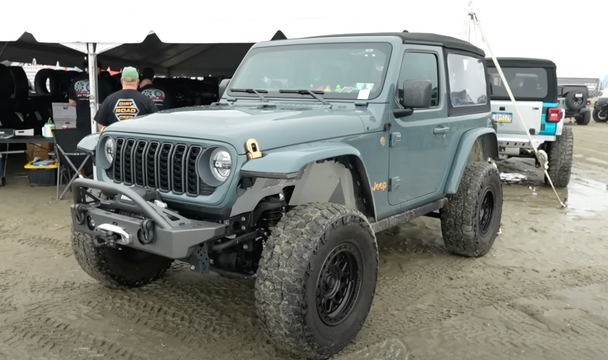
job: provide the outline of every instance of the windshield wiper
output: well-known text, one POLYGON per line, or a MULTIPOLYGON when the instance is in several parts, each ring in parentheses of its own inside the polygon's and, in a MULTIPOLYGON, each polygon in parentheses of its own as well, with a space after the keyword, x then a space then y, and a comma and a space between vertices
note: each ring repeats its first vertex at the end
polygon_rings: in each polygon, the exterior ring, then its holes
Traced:
POLYGON ((268 100, 260 93, 268 93, 268 91, 263 89, 255 89, 251 88, 245 89, 233 89, 235 88, 229 90, 232 92, 243 92, 252 94, 256 94, 263 102, 268 102, 268 100))
POLYGON ((278 93, 292 93, 306 95, 304 94, 309 94, 319 101, 323 103, 325 105, 329 105, 331 104, 319 95, 324 95, 324 91, 304 89, 298 90, 282 89, 278 91, 280 92, 278 93))

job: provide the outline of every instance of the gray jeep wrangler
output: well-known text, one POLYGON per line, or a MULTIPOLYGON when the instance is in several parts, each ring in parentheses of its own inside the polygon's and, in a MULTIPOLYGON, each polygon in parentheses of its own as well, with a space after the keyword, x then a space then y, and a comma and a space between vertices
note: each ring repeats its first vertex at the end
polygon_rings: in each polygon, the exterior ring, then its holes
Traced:
POLYGON ((83 271, 107 286, 135 288, 161 278, 175 260, 188 263, 194 272, 255 280, 255 304, 262 328, 278 348, 309 358, 324 359, 336 354, 356 337, 367 318, 376 290, 379 262, 375 234, 421 216, 438 217, 447 251, 461 256, 478 257, 488 253, 498 233, 502 216, 503 194, 499 174, 492 160, 498 157, 497 134, 490 115, 489 87, 483 50, 457 39, 436 34, 402 33, 344 35, 262 42, 251 48, 215 105, 169 110, 110 125, 100 134, 94 134, 80 141, 79 148, 94 153, 98 180, 78 179, 73 184, 73 251, 83 271))

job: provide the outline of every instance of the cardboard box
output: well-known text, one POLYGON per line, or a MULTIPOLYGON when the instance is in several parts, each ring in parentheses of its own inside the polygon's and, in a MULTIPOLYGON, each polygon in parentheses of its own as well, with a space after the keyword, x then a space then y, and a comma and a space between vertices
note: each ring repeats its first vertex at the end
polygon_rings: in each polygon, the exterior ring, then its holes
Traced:
POLYGON ((43 160, 49 160, 49 152, 54 152, 54 143, 49 142, 47 143, 38 143, 34 144, 28 143, 27 146, 27 152, 26 150, 28 161, 33 161, 37 157, 43 160))

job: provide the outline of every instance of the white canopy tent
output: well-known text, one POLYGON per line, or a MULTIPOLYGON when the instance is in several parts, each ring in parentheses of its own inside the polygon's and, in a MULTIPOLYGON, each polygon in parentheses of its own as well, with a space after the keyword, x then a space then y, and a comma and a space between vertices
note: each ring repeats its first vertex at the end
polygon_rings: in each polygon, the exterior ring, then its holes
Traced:
MULTIPOLYGON (((19 14, 28 13, 28 18, 7 16, 0 23, 0 61, 5 60, 29 62, 34 58, 40 63, 54 64, 58 61, 64 66, 80 66, 87 55, 89 74, 95 74, 96 57, 101 54, 104 67, 121 68, 125 66, 152 66, 159 74, 172 75, 231 75, 253 43, 282 37, 293 38, 332 34, 372 32, 404 31, 403 21, 396 15, 387 15, 384 10, 382 18, 370 19, 369 15, 355 7, 338 2, 334 4, 313 0, 296 9, 290 4, 275 0, 268 0, 263 3, 237 1, 223 20, 214 15, 206 15, 203 9, 183 10, 193 7, 192 3, 178 0, 170 3, 171 9, 160 10, 149 2, 137 1, 120 2, 111 0, 105 2, 103 9, 96 3, 95 14, 84 12, 80 18, 73 15, 74 9, 67 10, 45 1, 6 4, 1 6, 3 14, 19 14), (146 25, 146 20, 150 20, 151 25, 146 25)), ((93 118, 98 108, 96 76, 90 76, 91 92, 91 113, 93 118)), ((97 132, 96 127, 92 121, 92 131, 97 132)))

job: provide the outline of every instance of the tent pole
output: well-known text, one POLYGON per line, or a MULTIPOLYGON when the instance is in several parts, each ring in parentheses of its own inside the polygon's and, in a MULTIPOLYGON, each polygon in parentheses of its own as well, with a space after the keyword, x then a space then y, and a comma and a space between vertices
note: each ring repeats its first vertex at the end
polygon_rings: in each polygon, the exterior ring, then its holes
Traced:
MULTIPOLYGON (((98 108, 97 96, 98 92, 97 59, 97 54, 95 50, 96 44, 92 43, 87 43, 87 48, 88 70, 89 74, 90 94, 89 101, 90 105, 91 121, 91 134, 97 133, 97 127, 94 118, 97 112, 98 108)), ((93 172, 94 180, 97 180, 97 170, 95 165, 93 162, 93 172)))

